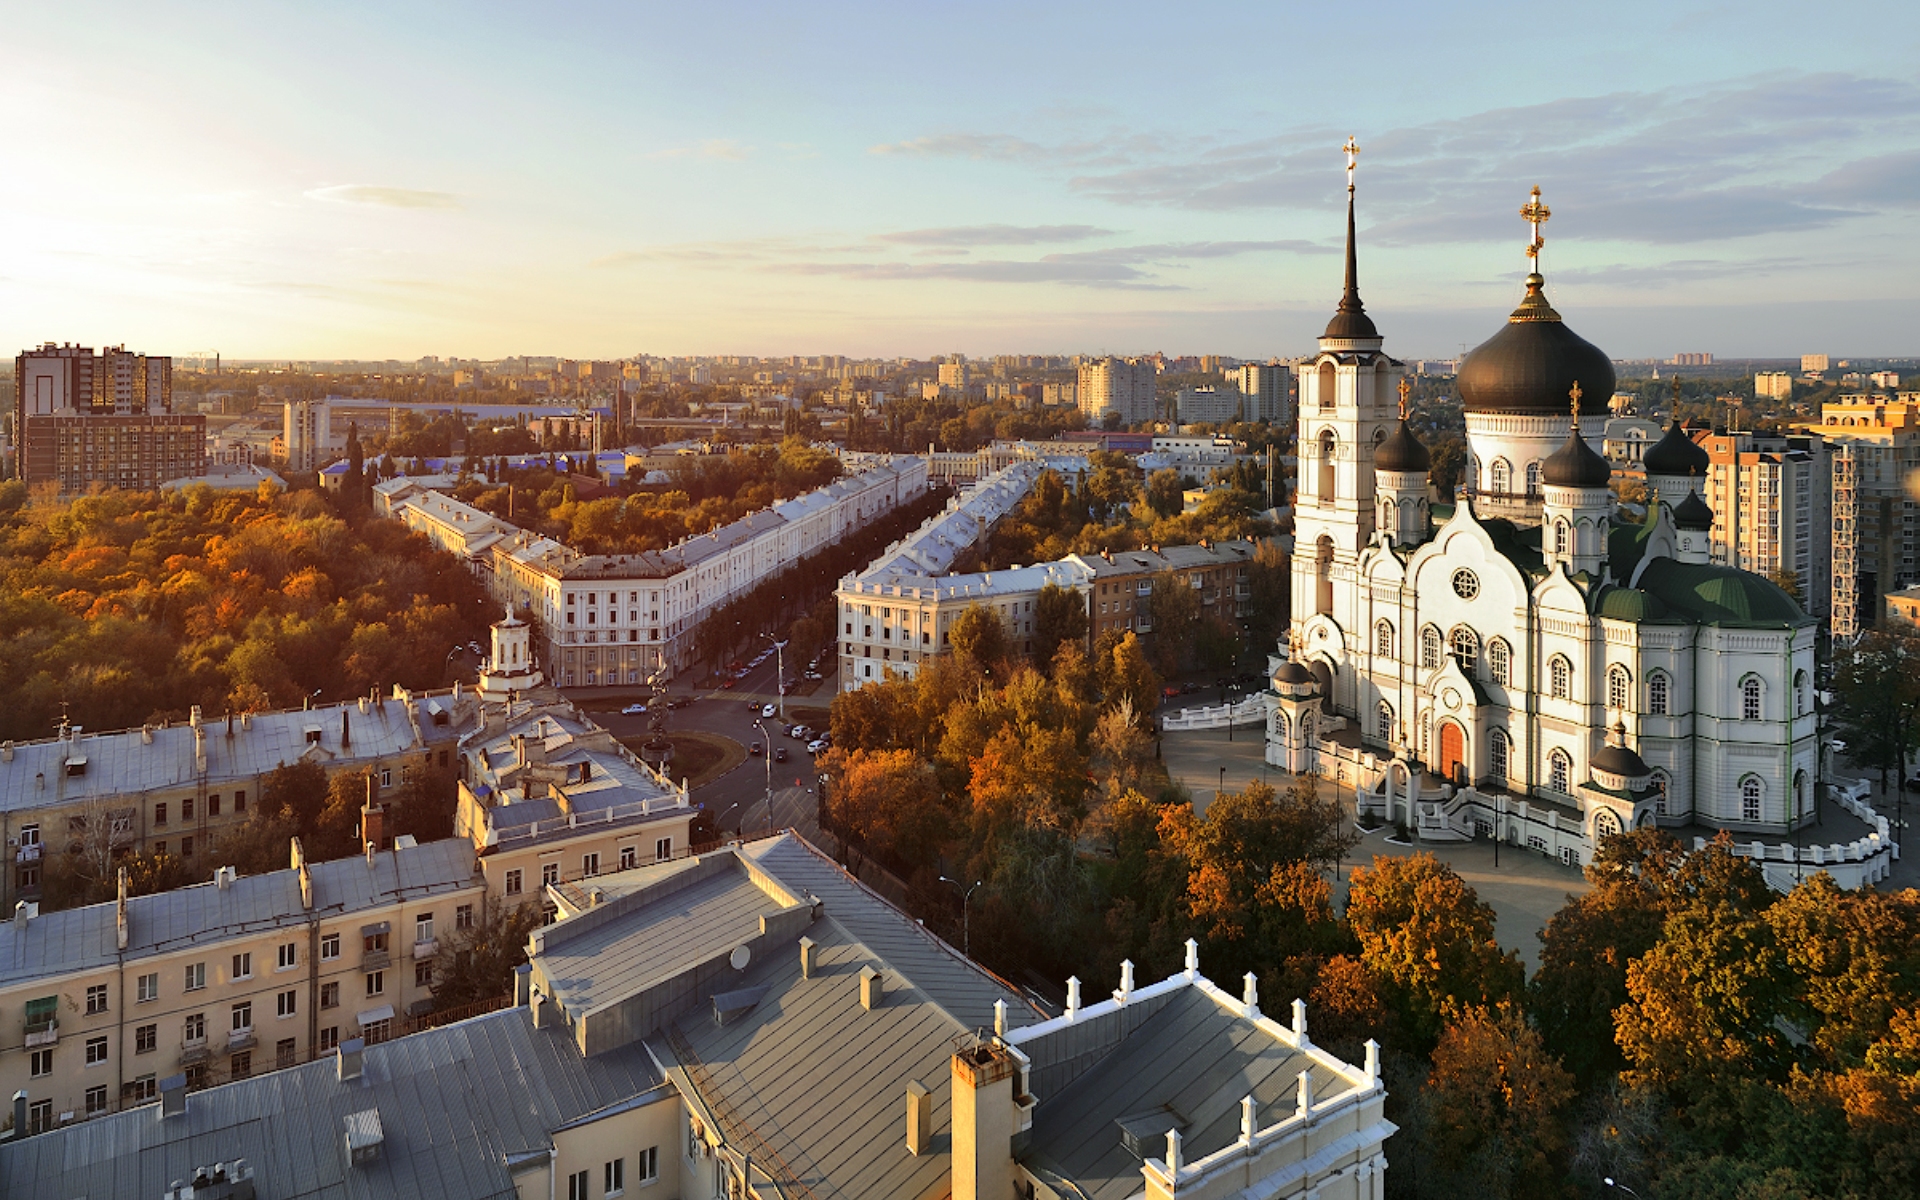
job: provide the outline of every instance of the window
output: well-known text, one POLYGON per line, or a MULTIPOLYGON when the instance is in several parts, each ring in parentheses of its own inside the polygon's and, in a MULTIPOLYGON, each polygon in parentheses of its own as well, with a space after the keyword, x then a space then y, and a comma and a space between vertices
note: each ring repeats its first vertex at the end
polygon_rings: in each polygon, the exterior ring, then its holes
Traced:
POLYGON ((542 887, 550 886, 559 882, 559 866, 557 862, 542 864, 541 870, 542 874, 542 887))
POLYGON ((320 940, 320 956, 322 960, 336 960, 340 957, 341 949, 341 943, 340 934, 336 932, 323 935, 320 940))
POLYGON ((1569 756, 1563 750, 1555 749, 1550 753, 1548 762, 1549 772, 1548 785, 1552 790, 1563 793, 1570 793, 1571 763, 1569 756))
POLYGON ((320 1008, 325 1009, 337 1008, 340 1003, 340 984, 336 982, 329 982, 321 985, 320 992, 320 1008))
POLYGON ((1554 553, 1562 555, 1568 553, 1569 539, 1569 530, 1565 522, 1555 522, 1553 535, 1554 553))
POLYGON ((416 987, 431 988, 432 984, 432 959, 425 959, 414 962, 414 981, 416 987))
POLYGON ((276 1044, 276 1069, 287 1069, 297 1064, 297 1040, 293 1038, 284 1038, 278 1040, 276 1044))
POLYGON ((252 977, 251 952, 233 954, 230 978, 232 980, 242 980, 252 977))
POLYGON ((30 1061, 30 1076, 35 1077, 44 1077, 52 1074, 53 1068, 53 1049, 48 1049, 32 1051, 30 1061))
POLYGON ((1668 791, 1670 784, 1669 778, 1664 771, 1656 770, 1652 773, 1650 781, 1656 792, 1656 814, 1660 816, 1668 816, 1668 791))
POLYGON ((237 790, 233 796, 233 809, 236 814, 244 812, 246 808, 247 795, 244 790, 237 790))
POLYGON ((126 1098, 135 1103, 153 1100, 157 1095, 156 1076, 152 1073, 147 1073, 128 1082, 125 1086, 126 1098))
POLYGON ((379 773, 379 777, 380 781, 379 785, 381 789, 387 789, 392 787, 392 773, 390 768, 382 768, 379 773))
POLYGON ((157 1047, 157 1024, 150 1023, 136 1027, 136 1054, 152 1053, 157 1047))
POLYGON ((253 1026, 251 1001, 244 1001, 233 1004, 231 1011, 231 1020, 230 1029, 235 1032, 251 1030, 253 1026))
POLYGON ((371 997, 384 994, 384 971, 373 971, 366 976, 366 996, 371 997))
POLYGON ((591 1200, 590 1189, 590 1176, 587 1168, 568 1174, 568 1200, 591 1200))
POLYGON ((1609 667, 1607 678, 1607 706, 1612 709, 1625 710, 1630 706, 1630 678, 1625 668, 1617 664, 1609 667))
POLYGON ((232 1055, 230 1065, 230 1074, 232 1079, 237 1080, 248 1078, 251 1074, 251 1062, 252 1056, 250 1051, 244 1051, 232 1055))
POLYGON ((1794 684, 1795 708, 1796 715, 1803 715, 1806 711, 1806 693, 1808 677, 1806 671, 1801 671, 1795 674, 1794 684))
POLYGON ((1504 685, 1510 683, 1511 665, 1509 648, 1503 640, 1496 638, 1488 643, 1487 656, 1490 675, 1494 682, 1504 685))
POLYGON ((1540 465, 1537 461, 1528 464, 1525 470, 1525 488, 1527 497, 1537 497, 1540 493, 1540 484, 1541 470, 1540 465))
POLYGON ((1761 685, 1757 678, 1750 676, 1740 684, 1742 711, 1742 718, 1746 720, 1758 720, 1761 716, 1761 685))
POLYGON ((205 1042, 206 1036, 205 1013, 195 1013, 185 1017, 183 1024, 183 1042, 190 1045, 205 1042))
POLYGON ((456 931, 470 930, 473 926, 473 904, 464 904, 456 907, 456 931))
POLYGON ((108 1040, 105 1035, 88 1038, 85 1044, 85 1064, 89 1067, 106 1063, 108 1055, 108 1040))
POLYGON ((518 869, 506 871, 504 879, 504 893, 510 895, 520 894, 522 890, 522 872, 518 869))
POLYGON ((1383 620, 1375 624, 1374 652, 1377 657, 1391 657, 1393 645, 1393 631, 1390 622, 1383 620))
POLYGON ((194 816, 194 802, 193 798, 189 797, 181 800, 181 815, 183 820, 192 820, 194 816))
POLYGON ((637 1155, 636 1166, 636 1182, 649 1185, 658 1179, 658 1147, 649 1147, 637 1155))
POLYGON ((278 993, 276 999, 276 1010, 278 1018, 289 1018, 297 1015, 297 990, 285 990, 278 993))
POLYGON ((1805 812, 1807 773, 1803 770, 1796 773, 1793 784, 1794 790, 1794 816, 1796 820, 1805 812))
POLYGON ((1564 657, 1556 656, 1550 661, 1550 696, 1555 699, 1569 699, 1571 692, 1571 665, 1564 657))
POLYGON ((434 941, 434 916, 430 913, 416 915, 416 944, 423 943, 430 943, 434 941))
POLYGON ((339 1039, 339 1026, 329 1026, 321 1029, 319 1042, 320 1050, 326 1052, 338 1049, 339 1039))
POLYGON ((1742 806, 1742 820, 1750 822, 1760 821, 1761 817, 1761 783, 1756 777, 1750 776, 1740 782, 1740 791, 1742 806))
POLYGON ((277 947, 276 970, 285 970, 294 968, 297 964, 297 943, 285 943, 277 947))
POLYGON ((673 845, 671 837, 656 839, 656 861, 669 861, 673 855, 673 845))
POLYGON ((620 847, 619 854, 619 866, 621 870, 631 869, 637 866, 637 846, 628 845, 620 847))
POLYGON ((1503 459, 1496 459, 1490 467, 1490 490, 1497 495, 1503 495, 1509 492, 1511 485, 1511 466, 1503 459))
POLYGON ((86 993, 86 1000, 85 1013, 89 1015, 95 1015, 107 1012, 107 988, 105 984, 88 986, 86 993))
POLYGON ((158 972, 138 975, 136 989, 136 997, 138 1003, 150 1002, 158 999, 158 972))
POLYGON ((1426 669, 1434 669, 1440 667, 1441 651, 1440 635, 1436 629, 1429 627, 1421 632, 1421 666, 1426 669))
POLYGON ((87 1089, 85 1093, 85 1111, 88 1116, 93 1116, 106 1112, 108 1107, 107 1090, 106 1085, 97 1085, 87 1089))
POLYGON ((154 817, 153 821, 156 826, 163 826, 167 825, 168 807, 167 802, 156 802, 154 809, 154 817))
POLYGON ((29 1108, 29 1131, 35 1133, 45 1132, 52 1127, 53 1119, 52 1099, 42 1099, 31 1104, 29 1108))
POLYGON ((388 935, 385 931, 363 934, 363 954, 385 953, 389 950, 388 935))
POLYGON ((221 811, 221 797, 217 794, 213 794, 208 796, 207 805, 207 815, 210 817, 216 817, 220 815, 221 811))
POLYGON ((1394 728, 1394 717, 1392 707, 1382 700, 1376 708, 1375 737, 1382 742, 1392 743, 1394 728))
POLYGON ((1490 732, 1488 741, 1489 755, 1489 775, 1493 781, 1504 784, 1507 780, 1509 768, 1509 743, 1505 730, 1495 729, 1490 732))
POLYGON ((181 857, 188 860, 194 856, 194 838, 191 836, 186 836, 181 838, 181 857))
POLYGON ((1669 695, 1670 683, 1667 675, 1663 672, 1655 671, 1648 676, 1648 712, 1653 715, 1668 715, 1670 710, 1670 700, 1669 695))
POLYGON ((603 1195, 608 1196, 618 1195, 624 1191, 625 1173, 625 1163, 623 1157, 604 1163, 603 1172, 603 1195))
POLYGON ((1470 628, 1462 626, 1452 630, 1449 637, 1452 654, 1459 663, 1462 671, 1470 676, 1476 673, 1478 657, 1478 637, 1470 628))
POLYGON ((591 877, 598 874, 599 866, 599 853, 587 853, 582 856, 582 877, 591 877))

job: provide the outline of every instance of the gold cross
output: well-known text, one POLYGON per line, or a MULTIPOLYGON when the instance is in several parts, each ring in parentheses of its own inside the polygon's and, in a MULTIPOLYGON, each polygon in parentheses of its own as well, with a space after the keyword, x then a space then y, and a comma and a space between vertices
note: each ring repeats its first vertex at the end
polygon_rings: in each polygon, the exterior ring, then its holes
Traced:
POLYGON ((1348 191, 1352 193, 1354 189, 1354 174, 1359 148, 1354 138, 1350 135, 1342 149, 1347 156, 1348 191))
POLYGON ((1536 259, 1540 249, 1545 243, 1540 231, 1541 227, 1551 217, 1551 209, 1540 201, 1541 191, 1537 185, 1532 188, 1529 201, 1518 212, 1532 227, 1532 238, 1525 252, 1530 260, 1536 259))
POLYGON ((1571 414, 1576 426, 1579 418, 1579 406, 1582 393, 1582 389, 1577 379, 1570 388, 1571 408, 1571 414))
POLYGON ((1398 390, 1400 399, 1399 408, 1399 415, 1402 420, 1406 419, 1408 408, 1408 400, 1411 389, 1410 381, 1403 375, 1398 383, 1398 390))

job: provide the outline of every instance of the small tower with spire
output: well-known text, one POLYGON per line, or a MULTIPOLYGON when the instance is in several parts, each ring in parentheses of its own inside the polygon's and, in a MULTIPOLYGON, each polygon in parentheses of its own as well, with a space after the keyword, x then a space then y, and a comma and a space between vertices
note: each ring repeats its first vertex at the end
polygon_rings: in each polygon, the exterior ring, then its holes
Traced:
POLYGON ((509 605, 502 619, 491 626, 491 655, 480 674, 478 684, 482 696, 489 700, 504 701, 513 695, 521 694, 541 684, 544 676, 536 667, 532 646, 532 630, 529 623, 517 617, 509 605))
POLYGON ((1430 528, 1427 477, 1431 466, 1431 454, 1410 427, 1407 416, 1411 382, 1403 376, 1399 381, 1399 421, 1394 430, 1375 450, 1377 524, 1390 538, 1394 545, 1405 548, 1426 541, 1430 528))
POLYGON ((1610 465, 1584 441, 1580 428, 1581 387, 1577 381, 1570 387, 1571 415, 1566 441, 1544 462, 1541 475, 1545 490, 1542 532, 1542 554, 1547 563, 1564 565, 1570 575, 1585 572, 1598 577, 1606 560, 1608 535, 1614 510, 1610 465))

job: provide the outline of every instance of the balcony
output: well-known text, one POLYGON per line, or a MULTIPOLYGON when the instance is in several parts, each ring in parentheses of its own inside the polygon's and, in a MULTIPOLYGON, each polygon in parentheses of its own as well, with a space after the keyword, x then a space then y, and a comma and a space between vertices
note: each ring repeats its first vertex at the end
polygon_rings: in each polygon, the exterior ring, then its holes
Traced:
POLYGON ((203 1036, 191 1038, 184 1038, 181 1044, 180 1061, 183 1066, 203 1061, 208 1057, 209 1053, 207 1039, 203 1036))
POLYGON ((25 1027, 25 1045, 30 1049, 55 1045, 59 1037, 59 1029, 57 1021, 49 1019, 28 1022, 25 1027))
POLYGON ((229 1033, 227 1041, 227 1048, 229 1052, 234 1052, 252 1049, 257 1043, 253 1028, 249 1027, 242 1029, 234 1030, 229 1033))
POLYGON ((361 971, 367 971, 384 970, 391 965, 391 954, 386 950, 369 950, 363 952, 361 963, 361 971))
POLYGON ((27 845, 23 845, 18 848, 16 855, 16 862, 22 864, 37 862, 41 859, 43 847, 40 842, 27 845))
POLYGON ((437 951, 437 940, 430 939, 423 941, 419 941, 414 944, 412 954, 415 961, 433 958, 437 951))

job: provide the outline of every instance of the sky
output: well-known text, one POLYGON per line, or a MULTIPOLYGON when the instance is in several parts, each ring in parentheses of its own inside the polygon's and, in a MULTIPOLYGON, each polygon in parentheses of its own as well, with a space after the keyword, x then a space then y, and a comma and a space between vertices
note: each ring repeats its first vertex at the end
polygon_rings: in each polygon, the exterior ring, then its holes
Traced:
POLYGON ((697 3, 102 3, 0 0, 9 66, 0 75, 0 342, 122 344, 148 353, 282 359, 739 354, 1219 353, 1251 358, 1309 353, 1339 294, 1347 136, 1356 138, 1361 293, 1396 356, 1449 357, 1493 334, 1520 296, 1527 231, 1516 212, 1536 184, 1553 211, 1541 260, 1551 299, 1573 328, 1617 357, 1920 354, 1920 5, 1909 3, 1309 3, 697 3))

